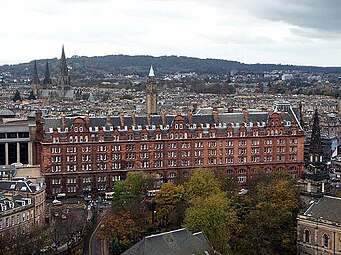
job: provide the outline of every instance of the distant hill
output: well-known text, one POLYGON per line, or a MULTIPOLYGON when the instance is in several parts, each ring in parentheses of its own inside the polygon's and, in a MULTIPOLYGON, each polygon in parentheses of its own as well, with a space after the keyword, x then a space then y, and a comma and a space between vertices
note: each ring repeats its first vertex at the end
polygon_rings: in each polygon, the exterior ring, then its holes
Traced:
MULTIPOLYGON (((152 64, 157 75, 171 74, 189 72, 195 72, 198 74, 226 74, 233 70, 245 72, 258 72, 280 70, 293 71, 293 70, 318 73, 341 73, 341 67, 326 67, 304 66, 266 64, 244 64, 236 61, 232 61, 217 59, 203 59, 181 56, 163 56, 159 57, 147 56, 109 55, 107 56, 85 57, 77 56, 67 59, 67 64, 72 70, 70 71, 72 79, 104 79, 111 75, 121 74, 125 75, 130 74, 136 74, 146 76, 150 66, 152 64)), ((0 66, 0 74, 5 73, 9 73, 13 77, 32 77, 33 61, 32 62, 13 65, 6 65, 0 66)), ((56 77, 58 69, 58 59, 48 59, 51 75, 56 77)), ((43 78, 46 60, 37 60, 39 76, 43 78)))

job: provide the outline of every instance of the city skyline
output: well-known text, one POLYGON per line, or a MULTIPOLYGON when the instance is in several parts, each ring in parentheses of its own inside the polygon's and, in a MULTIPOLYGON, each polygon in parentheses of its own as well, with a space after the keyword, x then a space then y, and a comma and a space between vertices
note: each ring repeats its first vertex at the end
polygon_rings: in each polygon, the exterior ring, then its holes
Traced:
POLYGON ((61 45, 65 44, 67 56, 77 55, 84 56, 97 56, 123 54, 132 55, 150 55, 154 56, 173 55, 206 58, 214 58, 239 61, 245 63, 265 63, 326 66, 341 66, 341 17, 337 14, 341 7, 341 2, 334 0, 321 1, 315 0, 301 0, 297 1, 285 0, 259 0, 250 2, 245 0, 213 1, 198 0, 188 1, 170 0, 166 1, 154 0, 132 0, 123 2, 111 0, 53 0, 47 1, 35 0, 31 1, 16 0, 14 1, 0 1, 3 19, 7 21, 0 29, 0 36, 3 46, 0 50, 1 57, 0 64, 15 64, 33 60, 59 57, 61 45))

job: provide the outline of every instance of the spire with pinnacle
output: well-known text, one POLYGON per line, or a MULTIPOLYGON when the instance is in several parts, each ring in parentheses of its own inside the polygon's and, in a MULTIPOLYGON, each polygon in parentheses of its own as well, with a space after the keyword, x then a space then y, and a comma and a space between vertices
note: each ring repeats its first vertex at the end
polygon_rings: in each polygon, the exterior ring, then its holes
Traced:
POLYGON ((331 189, 329 172, 328 171, 327 165, 323 160, 323 150, 320 133, 320 127, 319 122, 318 111, 316 107, 314 113, 312 130, 311 139, 308 152, 308 157, 305 162, 305 169, 301 176, 301 180, 299 182, 301 198, 303 203, 304 204, 308 205, 310 201, 329 194, 331 189))
POLYGON ((315 108, 315 112, 314 114, 312 130, 310 146, 309 147, 309 154, 312 154, 316 156, 322 156, 323 154, 322 142, 321 141, 320 128, 319 121, 318 112, 317 108, 315 108))
POLYGON ((151 65, 149 73, 149 77, 155 77, 154 73, 153 66, 151 65))
POLYGON ((150 68, 148 80, 146 86, 146 113, 149 115, 153 115, 157 114, 157 88, 156 83, 154 79, 155 76, 154 71, 152 65, 150 68))
POLYGON ((52 82, 50 76, 49 65, 47 59, 46 61, 45 76, 43 82, 44 85, 48 85, 52 84, 52 82))
POLYGON ((35 59, 34 64, 33 75, 32 84, 36 85, 39 84, 39 79, 37 69, 37 64, 35 59))
POLYGON ((63 87, 67 85, 70 85, 70 78, 68 73, 68 69, 66 61, 65 53, 64 48, 64 44, 62 47, 62 51, 60 63, 60 70, 59 85, 63 87))

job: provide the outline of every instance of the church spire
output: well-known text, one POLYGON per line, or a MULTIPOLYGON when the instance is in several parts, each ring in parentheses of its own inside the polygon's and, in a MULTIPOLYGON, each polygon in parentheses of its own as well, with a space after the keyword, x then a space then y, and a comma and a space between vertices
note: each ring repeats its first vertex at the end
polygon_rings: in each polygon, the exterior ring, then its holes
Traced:
POLYGON ((32 83, 35 85, 39 84, 39 79, 38 75, 37 66, 36 60, 34 60, 34 64, 33 75, 32 83))
POLYGON ((43 82, 44 85, 48 85, 53 83, 52 82, 50 76, 49 65, 47 59, 46 61, 45 76, 43 82))
POLYGON ((309 148, 309 154, 313 154, 316 156, 321 156, 323 155, 323 151, 321 139, 320 130, 319 119, 317 107, 316 106, 313 121, 312 132, 311 136, 311 140, 309 148))
POLYGON ((62 51, 60 63, 60 70, 59 85, 63 87, 67 85, 70 85, 70 78, 68 73, 68 69, 66 61, 65 53, 64 48, 64 44, 62 47, 62 51))

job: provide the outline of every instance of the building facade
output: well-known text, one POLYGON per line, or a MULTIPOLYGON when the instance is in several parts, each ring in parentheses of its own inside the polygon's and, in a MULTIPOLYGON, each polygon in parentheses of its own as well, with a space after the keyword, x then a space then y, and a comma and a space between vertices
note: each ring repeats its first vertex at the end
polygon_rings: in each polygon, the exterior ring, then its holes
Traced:
POLYGON ((0 124, 0 165, 9 165, 15 163, 21 163, 25 165, 35 165, 35 148, 34 144, 35 136, 35 124, 14 122, 10 123, 0 124))
POLYGON ((39 112, 36 117, 36 139, 38 162, 45 178, 47 195, 54 196, 59 193, 66 193, 71 196, 81 195, 88 192, 95 193, 103 193, 107 191, 111 191, 115 181, 125 178, 127 172, 140 170, 157 175, 161 181, 171 181, 184 176, 188 176, 190 171, 199 168, 209 168, 235 177, 239 183, 244 183, 257 168, 263 168, 268 171, 287 170, 298 178, 303 170, 303 158, 304 134, 293 116, 286 112, 240 112, 219 114, 215 111, 210 114, 165 115, 127 116, 122 115, 116 116, 91 117, 87 116, 71 117, 43 118, 39 112))
POLYGON ((0 180, 0 235, 11 235, 24 234, 30 232, 36 227, 42 226, 45 221, 45 186, 41 183, 34 183, 24 178, 17 178, 10 180, 0 180))
POLYGON ((306 211, 298 216, 297 241, 298 254, 320 255, 333 254, 341 254, 341 220, 340 216, 341 206, 341 199, 336 197, 324 196, 317 201, 311 204, 306 211))

